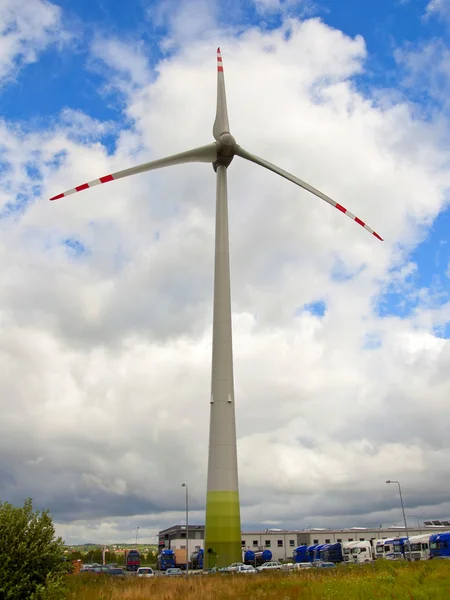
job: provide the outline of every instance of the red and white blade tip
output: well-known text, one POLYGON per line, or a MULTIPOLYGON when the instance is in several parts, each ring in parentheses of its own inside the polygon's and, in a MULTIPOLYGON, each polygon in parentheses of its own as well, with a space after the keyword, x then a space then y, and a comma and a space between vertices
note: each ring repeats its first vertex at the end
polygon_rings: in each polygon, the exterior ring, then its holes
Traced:
POLYGON ((382 237, 368 226, 367 224, 360 219, 354 215, 344 207, 338 203, 337 204, 336 202, 335 207, 336 208, 344 214, 353 220, 358 224, 364 228, 375 237, 381 241, 384 241, 382 237))
POLYGON ((54 201, 77 192, 83 191, 87 189, 96 185, 106 183, 114 180, 113 174, 109 174, 100 178, 87 183, 82 184, 74 188, 50 198, 50 201, 54 201))
POLYGON ((220 47, 218 47, 217 52, 217 68, 218 72, 223 72, 223 67, 221 54, 220 47))

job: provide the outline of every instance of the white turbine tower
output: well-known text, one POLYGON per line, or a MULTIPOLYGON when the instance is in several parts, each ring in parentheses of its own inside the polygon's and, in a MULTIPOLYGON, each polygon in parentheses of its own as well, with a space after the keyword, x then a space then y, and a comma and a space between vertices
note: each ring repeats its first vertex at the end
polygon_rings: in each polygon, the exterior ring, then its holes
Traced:
POLYGON ((380 240, 383 239, 360 219, 326 195, 312 186, 271 163, 250 153, 237 144, 230 132, 227 109, 222 57, 218 47, 217 54, 217 108, 213 131, 215 142, 187 151, 104 176, 54 196, 49 200, 56 200, 94 186, 132 175, 160 168, 186 163, 203 162, 212 164, 217 176, 215 251, 212 371, 210 404, 210 428, 205 528, 205 566, 225 566, 242 559, 235 418, 232 346, 227 190, 227 168, 235 155, 264 167, 303 188, 339 210, 380 240))

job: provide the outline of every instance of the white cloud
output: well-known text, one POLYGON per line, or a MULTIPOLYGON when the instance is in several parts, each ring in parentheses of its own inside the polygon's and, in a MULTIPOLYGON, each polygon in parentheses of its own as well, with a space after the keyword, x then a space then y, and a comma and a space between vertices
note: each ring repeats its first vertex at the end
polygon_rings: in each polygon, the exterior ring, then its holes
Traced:
POLYGON ((441 38, 436 38, 417 45, 408 44, 396 51, 395 56, 397 62, 402 69, 403 84, 420 97, 426 96, 437 102, 448 109, 449 105, 448 99, 450 92, 450 49, 441 38))
MULTIPOLYGON (((240 144, 319 187, 361 217, 387 239, 383 244, 328 206, 280 178, 236 157, 228 170, 236 390, 241 490, 244 523, 279 520, 287 525, 358 524, 369 519, 396 520, 397 500, 383 482, 390 477, 402 479, 408 508, 421 507, 421 515, 450 509, 446 498, 450 449, 447 439, 449 342, 433 334, 434 323, 448 319, 445 307, 420 306, 411 318, 379 318, 373 305, 391 281, 401 286, 413 269, 407 254, 423 237, 424 231, 445 205, 450 176, 433 123, 417 121, 407 103, 379 103, 357 91, 352 78, 363 71, 366 51, 362 37, 351 38, 315 20, 291 21, 276 31, 221 32, 231 128, 240 144), (324 317, 315 316, 301 307, 321 299, 327 304, 324 317)), ((156 65, 156 79, 144 59, 130 62, 137 50, 117 40, 93 52, 114 70, 125 99, 124 112, 132 127, 119 135, 113 155, 97 141, 112 126, 79 113, 64 113, 52 130, 31 132, 4 122, 1 129, 3 159, 1 206, 15 204, 18 194, 34 197, 21 217, 0 220, 0 374, 0 397, 2 402, 0 491, 3 497, 19 502, 27 495, 56 512, 60 532, 72 540, 104 540, 106 523, 110 523, 109 539, 129 539, 136 524, 152 535, 161 527, 182 517, 182 481, 189 481, 194 520, 203 520, 210 374, 215 173, 209 165, 182 166, 118 181, 54 203, 46 199, 66 188, 128 166, 209 142, 215 109, 215 47, 207 40, 193 41, 156 65), (77 254, 63 241, 77 241, 85 250, 77 254)))
POLYGON ((39 53, 53 43, 60 43, 67 39, 67 33, 61 28, 61 10, 59 6, 45 0, 0 0, 0 84, 15 76, 22 66, 36 61, 39 53))
POLYGON ((264 15, 269 16, 278 13, 286 16, 295 14, 296 18, 311 14, 317 10, 317 5, 310 0, 254 0, 254 4, 258 13, 264 16, 264 15))
MULTIPOLYGON (((116 85, 120 83, 120 88, 126 81, 127 89, 135 89, 148 83, 151 77, 148 59, 148 48, 141 42, 131 42, 127 43, 118 39, 97 37, 91 45, 91 53, 94 59, 102 61, 102 68, 97 70, 103 75, 105 64, 109 70, 106 79, 107 85, 111 85, 111 78, 116 85)), ((91 66, 95 66, 94 62, 91 66)))
POLYGON ((442 18, 446 19, 450 18, 450 4, 449 0, 431 0, 427 5, 425 15, 427 16, 436 15, 442 18))
MULTIPOLYGON (((181 44, 185 44, 202 38, 209 37, 217 31, 219 22, 220 4, 217 0, 163 0, 157 3, 149 3, 146 13, 147 18, 152 26, 157 29, 166 30, 167 34, 160 44, 164 50, 172 50, 181 44)), ((239 10, 234 1, 230 0, 227 9, 228 13, 239 10)))

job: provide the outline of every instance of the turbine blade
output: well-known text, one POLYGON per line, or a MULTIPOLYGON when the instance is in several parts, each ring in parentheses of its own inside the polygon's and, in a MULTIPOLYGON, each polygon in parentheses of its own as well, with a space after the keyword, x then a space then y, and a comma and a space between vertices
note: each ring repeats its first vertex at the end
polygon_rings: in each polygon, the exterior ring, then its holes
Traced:
POLYGON ((185 163, 200 162, 213 163, 217 158, 217 146, 215 142, 211 144, 167 157, 149 162, 110 174, 80 185, 74 188, 50 198, 51 201, 79 192, 99 184, 106 183, 118 179, 152 170, 185 163))
POLYGON ((216 116, 213 128, 213 136, 218 142, 222 133, 229 133, 229 126, 227 108, 225 87, 223 67, 222 58, 220 48, 217 48, 217 103, 216 116))
POLYGON ((340 211, 365 229, 374 236, 381 241, 384 239, 364 222, 349 211, 344 207, 317 189, 286 171, 267 161, 248 152, 241 147, 236 145, 235 148, 235 153, 241 157, 265 168, 277 174, 303 188, 326 202, 340 211))

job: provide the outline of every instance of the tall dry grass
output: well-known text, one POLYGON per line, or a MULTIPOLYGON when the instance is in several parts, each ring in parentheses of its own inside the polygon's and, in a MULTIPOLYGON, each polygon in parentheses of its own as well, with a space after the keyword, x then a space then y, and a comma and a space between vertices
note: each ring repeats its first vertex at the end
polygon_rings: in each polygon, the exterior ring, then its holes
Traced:
POLYGON ((323 570, 312 569, 299 572, 280 572, 251 575, 234 575, 192 576, 188 579, 157 577, 153 579, 144 579, 129 577, 123 580, 114 580, 107 576, 89 574, 71 575, 70 580, 70 590, 66 596, 67 600, 237 600, 321 600, 325 599, 358 600, 450 600, 450 561, 427 561, 410 564, 392 563, 381 561, 374 565, 360 566, 341 566, 337 569, 323 570))

